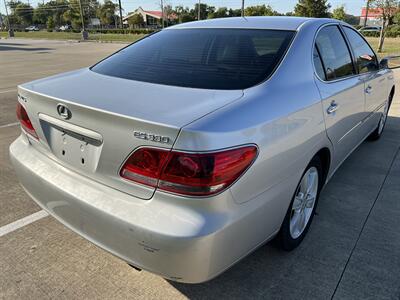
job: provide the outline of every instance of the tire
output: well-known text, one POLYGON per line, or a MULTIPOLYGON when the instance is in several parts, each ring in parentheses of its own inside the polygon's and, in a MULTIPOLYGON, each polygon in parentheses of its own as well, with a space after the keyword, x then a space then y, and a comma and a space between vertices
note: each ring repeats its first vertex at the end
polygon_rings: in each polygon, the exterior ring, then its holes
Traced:
POLYGON ((382 115, 376 128, 368 137, 368 140, 374 141, 379 139, 381 136, 385 127, 387 119, 387 117, 390 107, 394 94, 392 91, 391 93, 388 100, 385 105, 384 112, 382 115))
POLYGON ((301 243, 308 231, 314 216, 323 182, 323 170, 321 160, 317 155, 311 161, 305 170, 301 178, 284 219, 278 237, 282 248, 287 251, 290 251, 294 249, 301 243), (307 183, 307 178, 313 183, 311 187, 307 183), (309 189, 309 196, 303 194, 309 189), (312 196, 314 201, 310 201, 312 196))

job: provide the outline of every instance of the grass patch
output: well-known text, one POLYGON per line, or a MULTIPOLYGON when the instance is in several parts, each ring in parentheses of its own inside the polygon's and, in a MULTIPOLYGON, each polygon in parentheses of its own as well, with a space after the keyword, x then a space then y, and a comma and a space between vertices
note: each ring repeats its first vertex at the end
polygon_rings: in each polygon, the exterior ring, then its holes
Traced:
MULTIPOLYGON (((390 55, 400 55, 400 38, 385 38, 385 40, 382 53, 378 53, 378 56, 383 57, 390 55)), ((366 37, 367 40, 374 49, 375 50, 377 50, 378 46, 379 38, 375 37, 366 37)))
MULTIPOLYGON (((18 38, 44 39, 57 40, 81 40, 81 33, 67 32, 56 32, 39 31, 35 32, 15 32, 15 37, 18 38)), ((89 40, 103 41, 110 42, 114 41, 127 42, 133 42, 145 36, 145 34, 89 34, 89 40)), ((5 32, 0 32, 0 37, 7 37, 9 33, 5 32)))

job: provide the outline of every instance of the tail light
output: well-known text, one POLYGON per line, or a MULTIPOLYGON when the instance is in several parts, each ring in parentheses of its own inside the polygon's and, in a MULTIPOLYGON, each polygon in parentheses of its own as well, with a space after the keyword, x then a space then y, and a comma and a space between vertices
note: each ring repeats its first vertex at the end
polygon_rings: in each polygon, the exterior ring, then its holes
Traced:
POLYGON ((35 138, 38 139, 37 133, 36 132, 32 124, 24 107, 18 102, 16 111, 17 117, 23 129, 29 134, 35 138))
POLYGON ((122 167, 120 174, 123 178, 171 192, 184 195, 199 196, 207 196, 220 192, 228 187, 245 172, 254 160, 257 154, 257 148, 254 146, 246 146, 241 148, 209 153, 189 153, 148 148, 140 148, 131 155, 122 167))

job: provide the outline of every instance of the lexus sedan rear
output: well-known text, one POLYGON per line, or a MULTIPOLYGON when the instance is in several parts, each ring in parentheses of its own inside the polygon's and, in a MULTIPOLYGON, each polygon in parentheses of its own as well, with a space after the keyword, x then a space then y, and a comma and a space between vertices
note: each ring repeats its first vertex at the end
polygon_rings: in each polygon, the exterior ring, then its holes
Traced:
POLYGON ((374 52, 360 34, 345 23, 335 20, 286 17, 252 17, 219 19, 181 24, 150 35, 128 46, 93 66, 20 85, 17 112, 23 134, 10 146, 10 156, 22 186, 35 201, 63 224, 92 242, 137 267, 176 281, 198 283, 215 277, 256 248, 274 237, 279 239, 283 249, 292 250, 303 240, 311 223, 321 189, 348 155, 367 137, 377 140, 382 134, 394 90, 393 74, 384 61, 379 62, 374 52))

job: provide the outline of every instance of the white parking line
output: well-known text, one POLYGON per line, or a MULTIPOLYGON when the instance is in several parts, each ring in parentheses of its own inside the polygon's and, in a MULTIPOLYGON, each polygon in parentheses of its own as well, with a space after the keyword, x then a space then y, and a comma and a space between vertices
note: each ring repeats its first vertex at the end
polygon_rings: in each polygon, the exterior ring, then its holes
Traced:
POLYGON ((8 224, 4 226, 0 227, 0 237, 1 237, 7 234, 25 226, 43 218, 49 215, 48 214, 45 210, 41 210, 37 212, 21 219, 14 222, 8 224))
POLYGON ((3 128, 14 126, 21 124, 18 122, 14 122, 16 123, 11 123, 3 125, 0 126, 0 129, 3 128))

